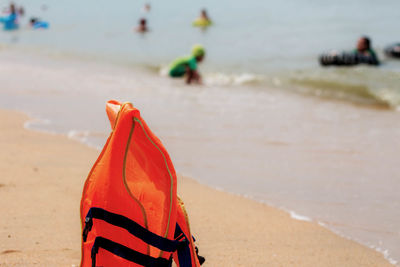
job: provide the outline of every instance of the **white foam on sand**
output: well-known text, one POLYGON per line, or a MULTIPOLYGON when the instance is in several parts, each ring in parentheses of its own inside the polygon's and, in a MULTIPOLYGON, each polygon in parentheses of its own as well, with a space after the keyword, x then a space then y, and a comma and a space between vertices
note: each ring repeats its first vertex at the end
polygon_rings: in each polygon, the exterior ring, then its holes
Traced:
MULTIPOLYGON (((358 239, 344 234, 340 231, 332 227, 330 227, 328 223, 323 223, 325 222, 318 221, 317 224, 331 231, 335 234, 343 238, 356 242, 360 244, 368 247, 382 254, 387 261, 391 264, 396 266, 400 262, 390 257, 390 253, 388 249, 384 249, 375 245, 367 244, 358 239)), ((381 245, 381 240, 380 243, 381 245)))
MULTIPOLYGON (((29 130, 42 132, 48 134, 54 135, 57 134, 55 131, 42 129, 43 128, 39 126, 46 126, 51 124, 51 121, 47 119, 33 118, 31 119, 26 121, 23 126, 24 128, 29 130), (39 127, 40 129, 40 130, 38 129, 39 127)), ((27 115, 30 117, 31 117, 28 113, 27 115)))
POLYGON ((296 220, 303 221, 312 222, 312 219, 306 216, 298 214, 293 211, 288 211, 291 217, 292 218, 296 220))
POLYGON ((236 85, 234 86, 242 85, 246 85, 260 82, 264 79, 263 78, 254 74, 246 73, 238 74, 234 74, 228 75, 230 74, 216 73, 206 73, 204 77, 205 83, 206 85, 211 86, 223 86, 236 85))
POLYGON ((90 141, 90 136, 91 138, 94 134, 91 132, 87 130, 83 131, 75 130, 71 130, 67 132, 67 137, 72 140, 77 141, 91 148, 101 151, 102 147, 102 146, 97 145, 90 141))
POLYGON ((380 248, 381 247, 376 247, 372 245, 371 247, 370 245, 370 248, 374 249, 380 253, 383 254, 384 258, 389 261, 389 263, 393 265, 397 265, 399 262, 390 257, 390 255, 389 250, 380 248))
POLYGON ((83 143, 87 143, 88 138, 90 134, 90 132, 86 130, 87 131, 71 130, 67 133, 67 137, 70 139, 78 141, 83 143))

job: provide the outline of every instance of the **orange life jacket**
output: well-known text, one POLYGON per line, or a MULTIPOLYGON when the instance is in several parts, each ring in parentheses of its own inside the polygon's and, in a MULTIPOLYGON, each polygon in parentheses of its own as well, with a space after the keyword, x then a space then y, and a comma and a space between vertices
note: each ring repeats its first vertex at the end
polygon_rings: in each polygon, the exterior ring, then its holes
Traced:
POLYGON ((141 117, 140 112, 129 103, 122 104, 112 99, 105 107, 112 127, 112 131, 101 153, 91 170, 85 183, 82 196, 80 209, 83 233, 81 266, 171 266, 173 257, 179 267, 200 266, 193 239, 191 235, 187 216, 183 204, 177 197, 177 187, 176 174, 170 157, 159 139, 154 135, 141 117))

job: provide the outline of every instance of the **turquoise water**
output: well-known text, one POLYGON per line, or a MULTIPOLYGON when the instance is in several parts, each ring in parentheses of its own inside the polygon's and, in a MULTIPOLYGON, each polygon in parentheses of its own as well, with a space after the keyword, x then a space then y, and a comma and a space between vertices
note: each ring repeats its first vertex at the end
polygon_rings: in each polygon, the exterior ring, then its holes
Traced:
POLYGON ((309 0, 275 1, 202 1, 190 2, 181 0, 154 2, 149 13, 141 11, 145 1, 119 1, 115 3, 103 0, 76 1, 16 1, 25 7, 27 14, 20 22, 25 25, 29 16, 37 16, 51 23, 51 29, 47 31, 32 31, 26 28, 14 33, 0 33, 0 41, 20 46, 53 51, 60 53, 71 53, 98 58, 130 66, 141 66, 157 72, 178 56, 188 53, 193 43, 202 43, 207 49, 207 59, 201 67, 208 83, 219 85, 243 84, 260 87, 271 86, 317 96, 336 98, 353 102, 388 106, 397 109, 400 105, 400 60, 391 60, 384 57, 382 50, 386 46, 400 40, 398 36, 398 11, 400 4, 397 0, 369 1, 358 0, 346 1, 315 1, 309 0), (331 49, 342 50, 352 49, 360 35, 369 35, 384 65, 379 68, 362 67, 338 69, 334 68, 320 69, 317 60, 319 54, 331 49), (215 25, 204 31, 192 27, 191 23, 205 6, 215 25), (146 17, 151 31, 146 35, 136 34, 133 30, 140 17, 146 17), (43 10, 41 5, 46 5, 47 9, 43 10))

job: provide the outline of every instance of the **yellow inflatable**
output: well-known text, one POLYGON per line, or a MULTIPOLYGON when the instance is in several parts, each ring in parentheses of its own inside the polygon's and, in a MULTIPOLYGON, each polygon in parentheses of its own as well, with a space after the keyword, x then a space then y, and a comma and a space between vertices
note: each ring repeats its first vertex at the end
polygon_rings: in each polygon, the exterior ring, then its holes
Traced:
POLYGON ((195 27, 207 27, 212 25, 212 21, 207 19, 201 18, 197 18, 199 19, 194 20, 192 24, 195 27))

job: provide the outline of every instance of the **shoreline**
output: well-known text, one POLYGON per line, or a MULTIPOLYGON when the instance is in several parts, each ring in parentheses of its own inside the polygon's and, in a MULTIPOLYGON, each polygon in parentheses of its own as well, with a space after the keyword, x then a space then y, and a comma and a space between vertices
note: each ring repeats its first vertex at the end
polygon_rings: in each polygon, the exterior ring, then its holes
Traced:
MULTIPOLYGON (((232 70, 221 72, 214 70, 210 72, 204 71, 205 86, 216 87, 220 86, 225 88, 238 87, 245 87, 256 91, 262 88, 267 88, 275 90, 282 90, 289 94, 297 95, 303 98, 314 98, 318 101, 325 101, 336 102, 340 104, 350 105, 359 108, 381 111, 396 112, 400 112, 400 106, 389 101, 383 97, 376 95, 372 91, 358 92, 347 91, 342 88, 347 83, 339 83, 337 88, 329 88, 326 90, 322 90, 323 85, 318 90, 312 86, 308 86, 301 83, 293 83, 293 80, 300 79, 285 75, 289 72, 292 76, 298 72, 306 72, 323 71, 329 76, 335 74, 335 69, 329 68, 315 68, 315 66, 304 69, 281 69, 279 72, 270 70, 263 73, 242 71, 240 72, 232 72, 232 70)), ((0 43, 0 52, 12 57, 19 57, 18 53, 26 56, 31 60, 45 59, 47 61, 62 61, 71 64, 83 63, 89 66, 98 64, 104 67, 125 70, 142 72, 146 75, 151 75, 158 79, 162 79, 167 77, 167 64, 159 65, 155 65, 144 63, 133 63, 121 60, 116 60, 111 57, 103 56, 75 51, 66 51, 54 49, 43 50, 39 47, 23 45, 17 46, 13 46, 7 43, 0 43)), ((332 84, 333 80, 321 81, 315 81, 317 82, 332 84)), ((339 76, 336 79, 342 80, 345 77, 339 76)), ((355 87, 350 82, 347 87, 355 87)), ((365 66, 361 66, 364 70, 369 70, 365 66)), ((183 86, 178 83, 174 83, 175 86, 183 86)), ((393 70, 385 70, 395 73, 393 70)))
MULTIPOLYGON (((324 266, 392 266, 384 259, 383 255, 358 243, 339 236, 315 222, 307 222, 295 220, 286 212, 244 197, 225 192, 220 192, 189 178, 183 178, 179 174, 178 189, 188 209, 193 233, 197 237, 200 254, 206 256, 208 266, 228 264, 233 261, 246 266, 257 266, 265 264, 273 266, 313 266, 317 265, 324 266), (331 246, 323 247, 325 243, 331 246)), ((8 148, 17 146, 20 150, 27 149, 19 144, 19 137, 24 137, 23 143, 43 145, 43 151, 48 150, 48 158, 55 152, 63 154, 65 149, 69 153, 79 152, 80 157, 69 159, 71 166, 67 168, 69 173, 74 173, 75 178, 81 177, 72 182, 75 186, 69 185, 70 194, 68 196, 74 203, 79 201, 82 188, 75 185, 83 184, 88 172, 99 152, 63 135, 42 133, 35 130, 26 129, 22 126, 27 120, 27 116, 15 111, 0 110, 4 127, 8 129, 7 133, 0 132, 0 136, 6 134, 8 141, 2 158, 6 159, 10 156, 5 154, 8 148), (88 160, 88 154, 92 159, 88 160)), ((0 261, 5 263, 26 265, 36 262, 50 264, 56 257, 48 254, 49 248, 24 252, 30 240, 25 237, 37 239, 31 228, 15 229, 15 234, 22 234, 24 238, 14 241, 12 246, 9 241, 14 235, 7 237, 5 229, 14 228, 8 226, 13 219, 23 225, 25 223, 20 220, 24 213, 19 214, 17 210, 26 212, 22 204, 10 214, 5 206, 2 214, 6 214, 2 230, 2 242, 0 254, 0 261)), ((75 219, 70 221, 64 234, 74 232, 74 241, 70 240, 67 247, 57 251, 66 261, 71 258, 77 259, 80 252, 80 242, 79 205, 65 204, 70 211, 75 210, 75 219)), ((1 183, 0 192, 5 193, 6 199, 15 199, 15 192, 7 192, 14 190, 24 195, 22 189, 18 190, 18 184, 9 180, 1 183)), ((29 172, 35 172, 37 178, 47 186, 51 185, 51 179, 44 181, 41 172, 42 168, 54 171, 64 170, 42 162, 42 166, 28 167, 29 172)), ((3 172, 15 174, 13 178, 17 180, 28 171, 8 164, 2 164, 3 172)), ((58 230, 55 226, 47 228, 47 235, 36 231, 41 236, 35 245, 41 247, 44 238, 54 241, 58 236, 48 234, 58 230)), ((44 202, 49 201, 55 195, 51 190, 47 200, 43 194, 44 202)), ((24 151, 27 155, 23 155, 25 162, 32 159, 28 155, 30 151, 24 151)), ((40 218, 36 218, 37 227, 43 226, 40 218)), ((67 178, 63 176, 59 183, 65 183, 67 178)), ((78 264, 80 261, 74 261, 64 265, 78 264)), ((18 158, 19 153, 13 152, 12 156, 18 158)), ((56 210, 54 216, 61 212, 56 210)), ((36 194, 32 191, 25 193, 36 194)), ((60 220, 61 225, 66 222, 60 220)), ((58 191, 57 186, 52 188, 58 191)), ((53 203, 64 203, 56 201, 53 203)))
MULTIPOLYGON (((195 179, 185 175, 178 174, 178 176, 182 176, 187 179, 191 179, 197 183, 201 185, 209 188, 213 190, 221 192, 225 194, 229 194, 237 197, 247 199, 258 203, 264 205, 277 209, 286 213, 290 216, 291 219, 295 220, 308 222, 316 224, 326 229, 334 234, 339 236, 347 240, 351 241, 378 252, 378 253, 383 255, 385 259, 391 264, 395 266, 400 262, 390 257, 387 249, 378 246, 373 244, 366 244, 359 240, 343 233, 331 227, 326 223, 304 215, 299 214, 295 211, 287 208, 274 205, 263 200, 258 199, 246 194, 242 194, 229 191, 224 190, 226 189, 211 186, 196 180, 195 179)), ((30 124, 39 122, 44 125, 47 124, 46 119, 41 119, 35 118, 23 111, 15 110, 15 112, 24 114, 30 118, 25 121, 23 125, 26 130, 41 133, 48 134, 65 137, 72 141, 80 143, 89 148, 100 152, 102 148, 93 144, 88 143, 87 140, 83 140, 69 133, 67 134, 62 134, 54 131, 31 127, 30 124)), ((365 108, 369 109, 374 108, 370 106, 368 107, 362 105, 358 108, 365 108)), ((389 111, 386 109, 377 109, 380 111, 389 111)), ((357 106, 354 102, 351 104, 357 106)))
MULTIPOLYGON (((317 224, 338 236, 347 240, 358 243, 358 244, 376 251, 384 256, 385 260, 396 267, 399 262, 389 256, 388 250, 372 244, 373 245, 364 244, 363 242, 344 234, 325 223, 304 215, 296 213, 295 211, 282 207, 275 206, 270 203, 255 198, 249 195, 236 193, 224 190, 223 188, 214 187, 198 181, 186 175, 182 174, 176 174, 180 177, 187 179, 193 180, 194 182, 211 189, 212 190, 221 192, 225 194, 229 194, 237 197, 250 200, 260 204, 265 205, 270 207, 284 212, 288 214, 290 218, 294 220, 307 222, 317 224)), ((67 138, 72 141, 77 142, 91 149, 93 149, 100 153, 102 148, 89 143, 85 140, 80 139, 69 134, 66 135, 58 133, 54 131, 50 131, 39 129, 32 128, 28 125, 33 122, 42 121, 39 119, 31 118, 32 117, 22 111, 14 111, 18 113, 22 113, 30 118, 26 120, 23 125, 24 129, 35 132, 59 136, 67 138)))

